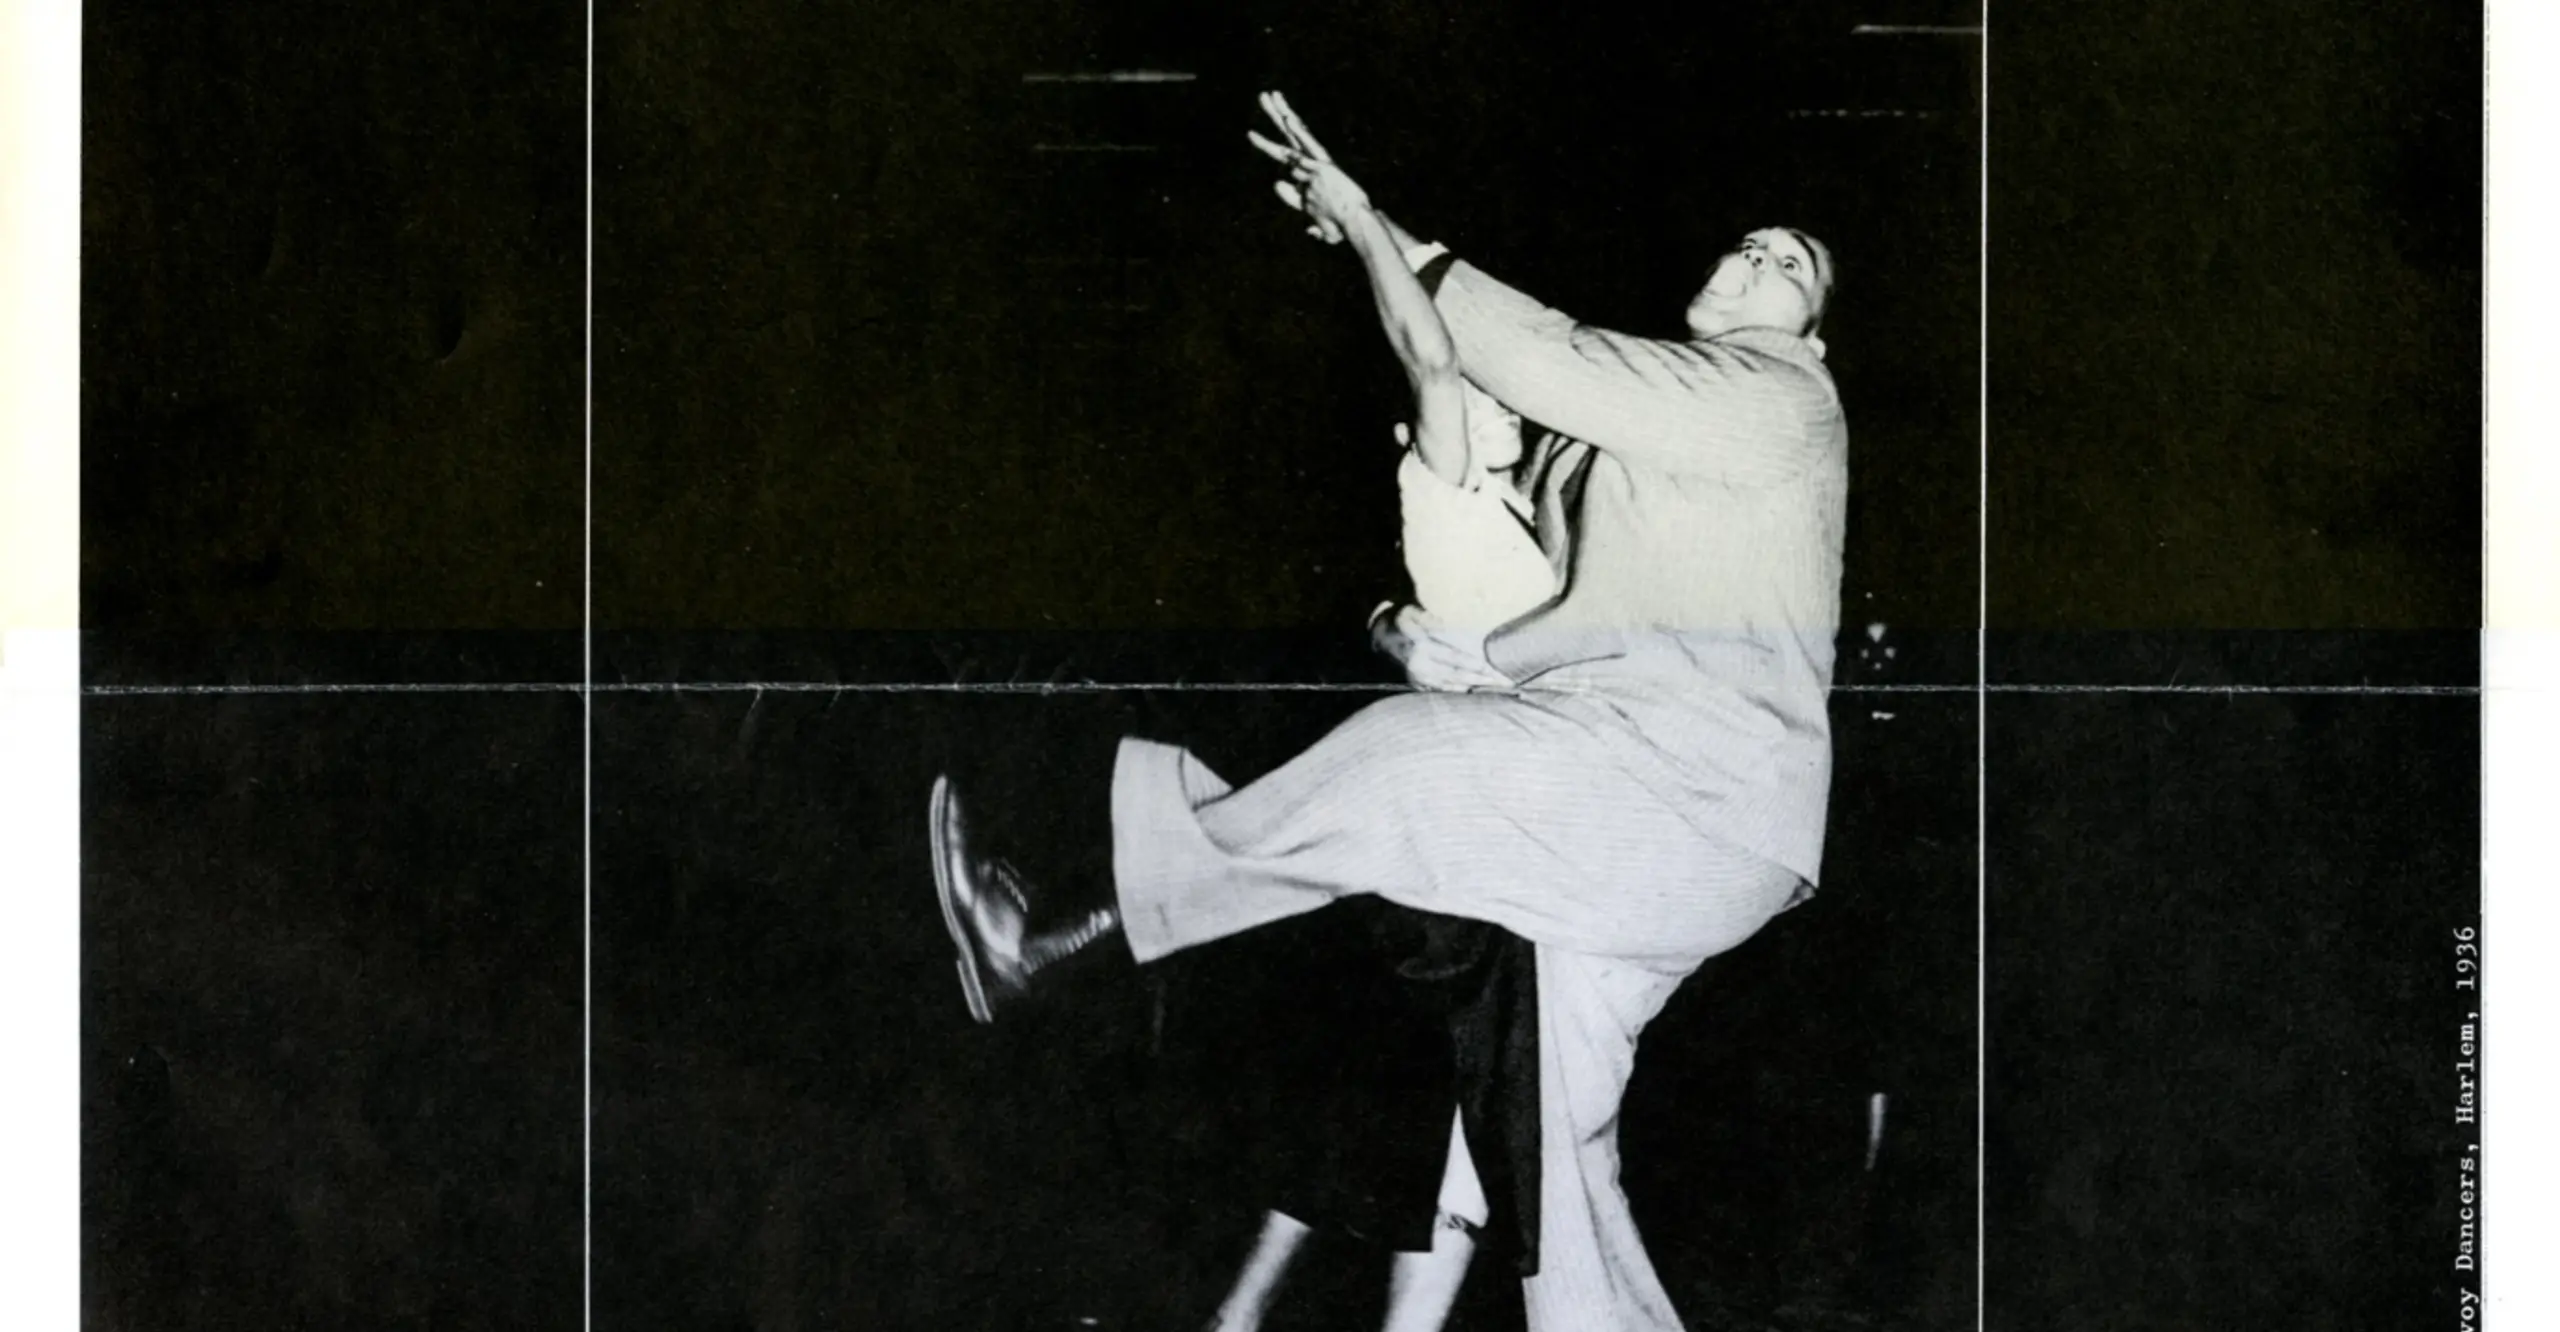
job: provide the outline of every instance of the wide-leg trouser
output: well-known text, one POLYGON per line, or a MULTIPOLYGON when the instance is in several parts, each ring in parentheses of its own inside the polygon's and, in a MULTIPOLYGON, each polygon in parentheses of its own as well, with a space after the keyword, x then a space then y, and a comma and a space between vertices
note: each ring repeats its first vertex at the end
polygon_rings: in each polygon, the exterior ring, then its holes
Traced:
POLYGON ((1367 707, 1297 758, 1252 784, 1234 789, 1185 750, 1132 739, 1121 744, 1112 790, 1114 875, 1124 926, 1141 963, 1360 895, 1499 925, 1537 944, 1541 1034, 1541 1208, 1539 1273, 1525 1285, 1533 1330, 1679 1328, 1640 1242, 1618 1180, 1617 1115, 1641 1030, 1700 962, 1745 940, 1797 895, 1794 873, 1711 840, 1623 768, 1584 722, 1511 694, 1411 693, 1367 707))

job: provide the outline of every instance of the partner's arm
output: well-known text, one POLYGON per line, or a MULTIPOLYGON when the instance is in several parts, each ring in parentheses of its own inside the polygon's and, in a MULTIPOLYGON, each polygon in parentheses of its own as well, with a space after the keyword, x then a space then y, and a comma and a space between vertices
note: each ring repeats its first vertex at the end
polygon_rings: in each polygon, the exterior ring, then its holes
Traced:
MULTIPOLYGON (((1333 165, 1333 157, 1310 132, 1281 93, 1265 91, 1256 100, 1282 134, 1287 145, 1275 144, 1249 132, 1249 136, 1264 153, 1294 168, 1302 163, 1333 165)), ((1409 252, 1421 243, 1410 233, 1380 211, 1378 215, 1399 251, 1409 252)), ((1292 185, 1283 182, 1280 195, 1291 207, 1305 210, 1306 202, 1302 192, 1292 185)), ((1315 219, 1314 234, 1328 243, 1338 243, 1343 237, 1336 231, 1329 231, 1322 219, 1315 219)))
POLYGON ((1422 243, 1385 213, 1373 209, 1373 213, 1384 228, 1396 252, 1401 255, 1422 243))
POLYGON ((1444 482, 1463 485, 1470 463, 1465 401, 1455 345, 1429 295, 1403 260, 1403 251, 1382 216, 1365 206, 1339 221, 1367 275, 1383 327, 1409 380, 1415 400, 1414 445, 1424 465, 1444 482))
POLYGON ((1249 132, 1248 139, 1257 149, 1289 169, 1289 179, 1277 185, 1279 196, 1308 215, 1319 238, 1347 240, 1362 263, 1385 334, 1406 373, 1416 404, 1411 438, 1423 464, 1440 480, 1462 486, 1470 464, 1465 401, 1454 345, 1430 295, 1403 258, 1411 239, 1373 209, 1364 191, 1313 141, 1278 94, 1266 93, 1261 104, 1288 140, 1285 145, 1249 132))

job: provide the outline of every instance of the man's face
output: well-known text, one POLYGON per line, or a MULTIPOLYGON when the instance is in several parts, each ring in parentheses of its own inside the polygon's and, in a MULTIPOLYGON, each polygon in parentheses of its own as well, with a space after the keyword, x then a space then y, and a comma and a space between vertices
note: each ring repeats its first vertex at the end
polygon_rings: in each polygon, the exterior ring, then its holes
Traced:
POLYGON ((1686 318, 1693 336, 1703 339, 1741 328, 1767 327, 1798 334, 1808 332, 1821 312, 1831 283, 1830 258, 1820 243, 1793 228, 1756 229, 1719 260, 1705 286, 1689 305, 1686 318))

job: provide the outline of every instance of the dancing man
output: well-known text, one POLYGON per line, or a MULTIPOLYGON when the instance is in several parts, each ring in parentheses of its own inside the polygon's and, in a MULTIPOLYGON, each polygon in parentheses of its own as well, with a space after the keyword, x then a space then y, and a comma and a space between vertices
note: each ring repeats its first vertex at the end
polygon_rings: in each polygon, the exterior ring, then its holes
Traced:
POLYGON ((1047 880, 973 840, 963 793, 937 780, 929 809, 937 889, 972 1014, 985 1022, 1058 961, 1117 935, 1141 964, 1357 896, 1498 925, 1537 945, 1542 1153, 1538 1272, 1524 1288, 1532 1328, 1678 1329, 1678 1320, 1638 1241, 1617 1177, 1616 1118, 1640 1032, 1687 975, 1811 893, 1819 875, 1831 768, 1828 717, 1846 491, 1846 425, 1816 335, 1834 279, 1828 250, 1793 228, 1755 230, 1720 258, 1687 309, 1687 339, 1642 339, 1583 325, 1408 234, 1375 210, 1283 102, 1272 103, 1286 142, 1267 146, 1289 171, 1280 191, 1328 240, 1376 224, 1430 291, 1466 378, 1549 433, 1532 461, 1535 528, 1562 590, 1475 644, 1413 614, 1384 625, 1381 639, 1429 689, 1373 703, 1274 773, 1235 788, 1183 750, 1134 738, 1121 741, 1110 795, 1109 884, 1047 880))

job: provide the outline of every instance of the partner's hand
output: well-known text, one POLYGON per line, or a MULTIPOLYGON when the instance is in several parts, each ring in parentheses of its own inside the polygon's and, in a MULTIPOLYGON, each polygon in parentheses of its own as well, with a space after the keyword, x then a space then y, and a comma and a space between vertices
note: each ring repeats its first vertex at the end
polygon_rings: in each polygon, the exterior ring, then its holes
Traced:
POLYGON ((1291 179, 1277 183, 1277 191, 1284 202, 1300 209, 1312 220, 1320 238, 1332 243, 1342 240, 1354 224, 1372 211, 1366 193, 1335 164, 1302 162, 1292 168, 1291 179))
POLYGON ((1313 137, 1279 93, 1264 92, 1258 102, 1287 141, 1278 143, 1250 130, 1247 137, 1253 146, 1288 169, 1288 178, 1275 184, 1275 191, 1285 204, 1306 214, 1311 219, 1310 234, 1329 244, 1342 241, 1348 224, 1371 209, 1365 192, 1333 162, 1329 154, 1313 137))
POLYGON ((1310 234, 1330 244, 1344 240, 1347 229, 1372 210, 1365 192, 1336 165, 1311 159, 1292 149, 1249 131, 1248 139, 1256 148, 1288 168, 1288 178, 1275 183, 1275 192, 1285 204, 1306 214, 1310 221, 1310 234))
POLYGON ((1332 163, 1333 157, 1314 137, 1287 102, 1284 95, 1275 91, 1268 91, 1260 95, 1260 103, 1294 149, 1317 162, 1332 163))
POLYGON ((1450 636, 1417 607, 1404 606, 1389 617, 1386 606, 1371 618, 1371 635, 1375 646, 1404 665, 1409 681, 1419 688, 1450 692, 1463 692, 1476 689, 1507 689, 1514 683, 1490 665, 1476 649, 1450 636))

